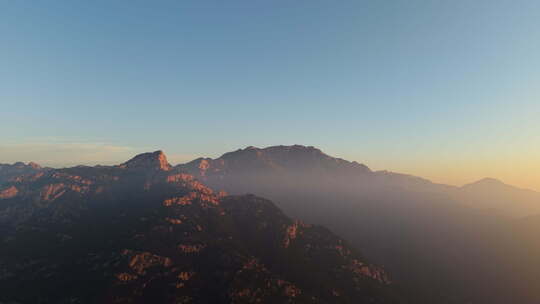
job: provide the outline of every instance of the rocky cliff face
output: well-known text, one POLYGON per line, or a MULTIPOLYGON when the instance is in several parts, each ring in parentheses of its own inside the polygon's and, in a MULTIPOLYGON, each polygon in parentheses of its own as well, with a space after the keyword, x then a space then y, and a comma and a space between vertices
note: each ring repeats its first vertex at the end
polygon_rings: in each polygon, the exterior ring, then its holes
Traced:
POLYGON ((137 168, 142 168, 151 169, 164 170, 166 171, 171 169, 171 165, 168 162, 165 154, 161 151, 154 151, 156 152, 139 154, 132 159, 120 165, 121 168, 128 168, 132 169, 137 168))
POLYGON ((391 280, 384 270, 367 262, 357 251, 325 228, 291 220, 269 201, 252 195, 232 196, 212 190, 191 175, 170 167, 163 153, 159 151, 140 155, 119 166, 78 167, 38 172, 13 179, 0 187, 0 302, 35 303, 402 303, 401 298, 394 293, 391 280))

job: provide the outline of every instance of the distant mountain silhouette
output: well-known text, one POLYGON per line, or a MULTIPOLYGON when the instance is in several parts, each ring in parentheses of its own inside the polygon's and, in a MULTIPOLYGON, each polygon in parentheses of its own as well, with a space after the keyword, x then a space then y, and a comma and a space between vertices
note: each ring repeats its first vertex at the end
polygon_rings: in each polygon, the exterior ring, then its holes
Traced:
POLYGON ((235 194, 252 193, 273 199, 288 215, 310 222, 325 225, 357 246, 361 247, 368 257, 387 267, 396 277, 398 285, 413 298, 415 303, 510 303, 519 298, 522 303, 538 303, 533 300, 539 293, 534 291, 516 295, 520 283, 519 276, 508 267, 522 256, 509 254, 517 244, 512 233, 513 218, 540 213, 540 194, 533 191, 523 190, 488 179, 462 187, 437 184, 423 178, 385 171, 373 171, 364 165, 328 156, 316 148, 296 145, 261 148, 250 147, 225 154, 217 159, 202 158, 175 167, 193 175, 213 188, 235 194))
POLYGON ((397 191, 401 196, 405 191, 408 195, 433 196, 429 199, 451 201, 479 210, 495 212, 500 216, 519 217, 540 214, 540 193, 511 186, 489 177, 461 187, 434 183, 424 178, 387 171, 371 171, 366 165, 328 156, 318 149, 299 145, 293 146, 276 146, 260 149, 252 146, 225 154, 217 159, 200 158, 185 164, 176 166, 209 183, 213 187, 226 189, 233 193, 260 192, 265 187, 270 187, 269 191, 275 191, 276 187, 293 188, 297 186, 310 186, 321 189, 330 188, 342 191, 342 196, 353 190, 355 198, 359 194, 372 199, 379 199, 397 191))
POLYGON ((472 207, 488 210, 493 210, 504 216, 521 217, 537 214, 540 214, 540 193, 530 190, 518 188, 504 183, 496 179, 490 178, 485 178, 476 182, 462 186, 457 193, 456 198, 468 205, 472 207))
POLYGON ((253 195, 228 196, 224 193, 214 191, 190 175, 169 165, 165 155, 160 151, 139 155, 118 166, 83 166, 61 169, 31 169, 16 163, 20 177, 13 174, 0 187, 0 302, 5 303, 403 303, 403 296, 398 296, 386 271, 368 262, 352 247, 325 228, 292 220, 281 212, 272 202, 253 195))

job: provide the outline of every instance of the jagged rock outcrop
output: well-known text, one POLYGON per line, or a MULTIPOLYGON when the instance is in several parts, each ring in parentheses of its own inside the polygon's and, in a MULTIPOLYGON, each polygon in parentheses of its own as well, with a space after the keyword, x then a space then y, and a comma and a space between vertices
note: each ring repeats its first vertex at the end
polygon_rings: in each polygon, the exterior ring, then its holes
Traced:
POLYGON ((7 199, 12 198, 18 194, 18 190, 15 186, 11 186, 5 189, 1 190, 0 191, 0 199, 7 199))
POLYGON ((146 153, 140 154, 136 156, 130 160, 120 165, 121 168, 125 168, 134 169, 138 168, 141 169, 154 169, 167 171, 171 169, 171 165, 168 162, 166 156, 162 151, 159 150, 151 153, 146 153))
POLYGON ((0 302, 35 303, 402 303, 402 298, 395 293, 388 275, 381 268, 367 262, 355 249, 323 227, 309 225, 289 219, 272 202, 252 195, 230 196, 215 191, 188 174, 169 166, 163 153, 159 152, 140 155, 119 166, 79 167, 51 170, 37 176, 14 179, 0 188, 0 249, 0 302))
POLYGON ((33 162, 29 162, 27 165, 21 162, 17 162, 13 164, 0 164, 0 185, 7 182, 17 178, 22 178, 40 173, 49 170, 49 168, 43 168, 39 165, 33 162))

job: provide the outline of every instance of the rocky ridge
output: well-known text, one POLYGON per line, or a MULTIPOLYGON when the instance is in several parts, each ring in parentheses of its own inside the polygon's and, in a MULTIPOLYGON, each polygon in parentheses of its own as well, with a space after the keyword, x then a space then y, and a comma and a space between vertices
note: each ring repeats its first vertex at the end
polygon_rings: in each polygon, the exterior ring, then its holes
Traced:
POLYGON ((26 164, 22 162, 17 162, 13 164, 0 164, 0 185, 11 180, 16 178, 20 178, 26 175, 31 175, 49 170, 51 168, 44 168, 34 162, 30 162, 26 164))
POLYGON ((45 170, 12 178, 0 187, 0 271, 0 285, 5 287, 0 297, 0 301, 25 303, 211 303, 402 303, 401 297, 397 296, 387 273, 381 268, 367 262, 355 249, 323 227, 310 225, 289 219, 270 201, 251 195, 229 196, 222 192, 216 192, 179 168, 172 168, 161 151, 139 155, 118 166, 79 167, 45 170))

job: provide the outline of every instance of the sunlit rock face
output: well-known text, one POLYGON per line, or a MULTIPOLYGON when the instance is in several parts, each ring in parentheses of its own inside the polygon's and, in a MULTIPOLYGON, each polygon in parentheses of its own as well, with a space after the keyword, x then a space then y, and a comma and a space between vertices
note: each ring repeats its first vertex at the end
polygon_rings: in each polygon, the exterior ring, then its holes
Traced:
POLYGON ((14 186, 11 186, 5 189, 1 190, 0 191, 0 199, 7 199, 15 197, 18 193, 18 189, 14 186))
POLYGON ((13 303, 402 303, 401 297, 396 295, 388 274, 381 268, 368 262, 353 248, 324 228, 289 219, 272 202, 252 195, 230 196, 213 190, 192 176, 177 168, 171 168, 161 151, 139 155, 118 166, 77 167, 39 172, 14 178, 0 187, 0 284, 0 302, 13 303))
POLYGON ((171 165, 168 162, 165 154, 161 151, 154 151, 156 152, 139 154, 130 160, 120 165, 120 167, 125 168, 135 169, 139 168, 146 169, 154 169, 167 171, 171 169, 171 165))
POLYGON ((20 162, 12 164, 0 164, 0 185, 6 182, 19 178, 19 179, 26 178, 29 176, 41 173, 48 170, 48 168, 43 168, 39 165, 33 162, 26 164, 20 162))

